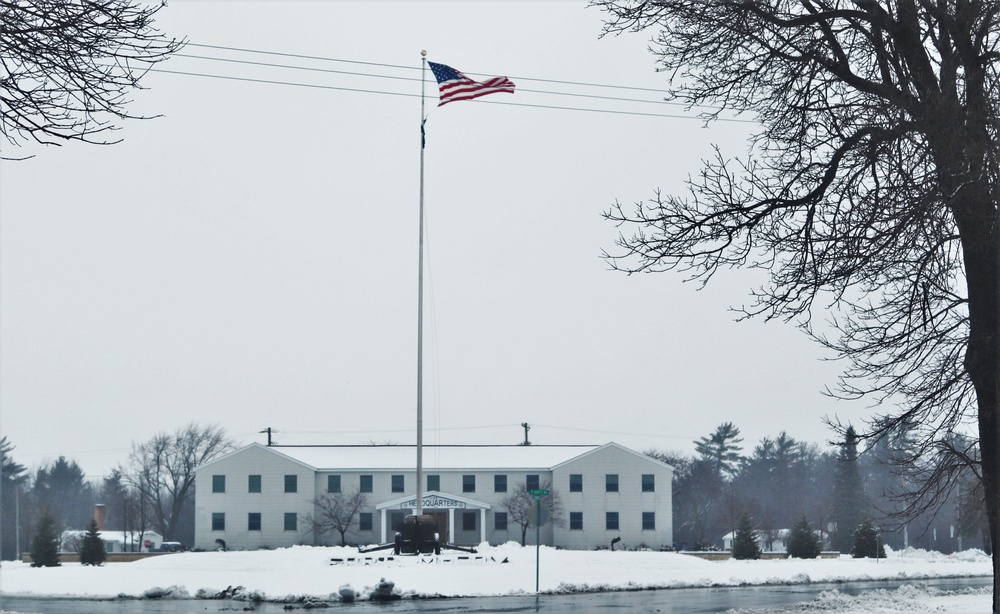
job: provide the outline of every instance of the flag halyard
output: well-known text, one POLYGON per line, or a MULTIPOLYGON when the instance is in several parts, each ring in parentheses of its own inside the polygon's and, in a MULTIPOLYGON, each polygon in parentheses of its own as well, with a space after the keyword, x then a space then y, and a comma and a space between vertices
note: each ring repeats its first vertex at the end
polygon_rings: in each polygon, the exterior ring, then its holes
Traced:
POLYGON ((495 93, 514 93, 515 84, 505 77, 492 77, 480 82, 475 81, 449 66, 432 62, 428 63, 439 85, 439 107, 450 102, 462 100, 468 100, 495 93))

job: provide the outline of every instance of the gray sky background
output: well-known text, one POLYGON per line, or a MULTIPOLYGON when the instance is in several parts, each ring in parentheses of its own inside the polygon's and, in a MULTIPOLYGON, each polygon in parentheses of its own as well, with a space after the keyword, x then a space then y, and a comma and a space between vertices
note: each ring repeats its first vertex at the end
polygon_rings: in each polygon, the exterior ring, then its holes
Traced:
POLYGON ((785 323, 736 323, 728 306, 742 304, 759 276, 729 271, 700 293, 677 274, 628 276, 609 271, 600 250, 612 248, 618 230, 600 216, 616 200, 629 204, 662 191, 678 192, 716 142, 731 156, 745 155, 750 124, 730 122, 704 124, 680 107, 532 93, 541 90, 658 100, 656 93, 532 81, 538 79, 663 89, 647 46, 651 32, 599 40, 602 14, 574 1, 422 2, 216 2, 176 0, 160 13, 159 28, 196 43, 411 67, 392 68, 188 47, 182 53, 402 77, 410 81, 292 70, 179 57, 161 66, 168 70, 402 93, 407 97, 159 73, 148 75, 133 109, 162 118, 125 124, 120 145, 29 148, 35 159, 0 165, 0 429, 15 446, 15 460, 34 467, 65 454, 95 478, 126 459, 131 443, 191 422, 220 424, 240 443, 265 440, 257 432, 272 426, 280 443, 414 442, 420 91, 420 53, 469 74, 510 76, 519 91, 435 109, 437 88, 427 72, 426 193, 428 254, 425 324, 425 441, 429 443, 518 443, 528 421, 533 443, 619 443, 632 447, 693 451, 692 441, 730 420, 742 430, 746 448, 781 431, 818 444, 830 437, 820 418, 835 414, 856 422, 869 413, 863 404, 836 402, 820 394, 840 371, 801 333, 785 323), (680 118, 558 110, 521 105, 565 106, 684 116, 680 118))

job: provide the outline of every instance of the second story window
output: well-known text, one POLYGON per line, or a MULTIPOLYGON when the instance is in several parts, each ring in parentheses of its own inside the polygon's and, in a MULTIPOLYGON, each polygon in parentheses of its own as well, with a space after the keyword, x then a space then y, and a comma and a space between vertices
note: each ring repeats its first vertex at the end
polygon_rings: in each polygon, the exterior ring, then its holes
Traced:
POLYGON ((261 493, 261 475, 248 475, 248 493, 261 493))
POLYGON ((507 474, 495 474, 494 477, 494 492, 501 493, 507 493, 507 474))
POLYGON ((284 493, 297 493, 297 475, 284 475, 284 493))
POLYGON ((373 493, 373 476, 369 474, 360 476, 359 491, 363 493, 373 493))
POLYGON ((641 479, 641 488, 642 492, 655 492, 655 474, 642 474, 641 479))
POLYGON ((540 489, 540 480, 538 474, 530 474, 526 476, 526 489, 530 491, 540 489))
POLYGON ((606 492, 619 492, 619 478, 618 474, 606 474, 606 492))
POLYGON ((341 493, 341 475, 328 475, 327 480, 327 492, 332 493, 341 493))
POLYGON ((212 493, 225 493, 225 475, 212 475, 212 493))
POLYGON ((467 474, 463 475, 462 482, 463 493, 476 493, 476 476, 473 474, 467 474))
POLYGON ((583 483, 582 474, 569 474, 569 492, 583 492, 583 483))
POLYGON ((400 474, 396 474, 391 476, 391 492, 396 493, 402 493, 405 491, 404 476, 400 474))

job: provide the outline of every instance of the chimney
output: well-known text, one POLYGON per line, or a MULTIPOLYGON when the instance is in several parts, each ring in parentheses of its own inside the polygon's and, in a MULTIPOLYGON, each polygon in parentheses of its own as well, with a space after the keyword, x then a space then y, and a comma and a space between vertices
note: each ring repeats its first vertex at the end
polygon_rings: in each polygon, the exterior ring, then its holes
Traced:
POLYGON ((106 511, 104 504, 95 504, 93 512, 93 518, 97 525, 99 531, 105 531, 106 511))

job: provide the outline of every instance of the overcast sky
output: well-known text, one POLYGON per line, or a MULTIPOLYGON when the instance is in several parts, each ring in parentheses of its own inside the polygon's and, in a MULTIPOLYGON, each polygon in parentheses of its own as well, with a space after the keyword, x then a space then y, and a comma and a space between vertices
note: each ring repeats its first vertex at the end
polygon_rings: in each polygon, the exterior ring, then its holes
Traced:
POLYGON ((259 2, 175 0, 159 14, 158 27, 193 44, 319 57, 327 61, 189 45, 182 53, 242 62, 175 57, 161 69, 214 76, 149 73, 132 109, 161 118, 124 124, 121 144, 105 147, 78 145, 29 150, 36 158, 0 165, 0 429, 16 447, 14 459, 33 468, 65 454, 95 478, 125 459, 132 443, 191 422, 220 424, 240 443, 265 440, 258 432, 271 426, 279 443, 414 443, 421 56, 477 76, 506 75, 518 91, 435 108, 437 89, 427 71, 426 215, 428 238, 425 321, 425 441, 431 443, 518 443, 528 421, 533 444, 606 443, 692 452, 692 441, 730 420, 742 430, 746 447, 781 431, 818 444, 832 436, 820 419, 833 414, 857 422, 869 412, 863 404, 840 403, 821 395, 841 368, 790 324, 734 321, 730 306, 743 304, 759 276, 728 271, 702 292, 677 274, 628 276, 610 271, 600 252, 613 249, 618 229, 600 217, 616 200, 630 204, 662 191, 678 193, 716 143, 730 156, 745 155, 751 122, 703 123, 683 107, 611 99, 663 100, 656 91, 574 85, 567 82, 662 90, 666 84, 647 48, 651 32, 599 40, 602 13, 573 1, 421 2, 259 2), (310 71, 266 67, 245 62, 306 66, 310 71), (577 111, 547 107, 591 108, 619 113, 577 111), (604 96, 584 99, 541 91, 604 96))

